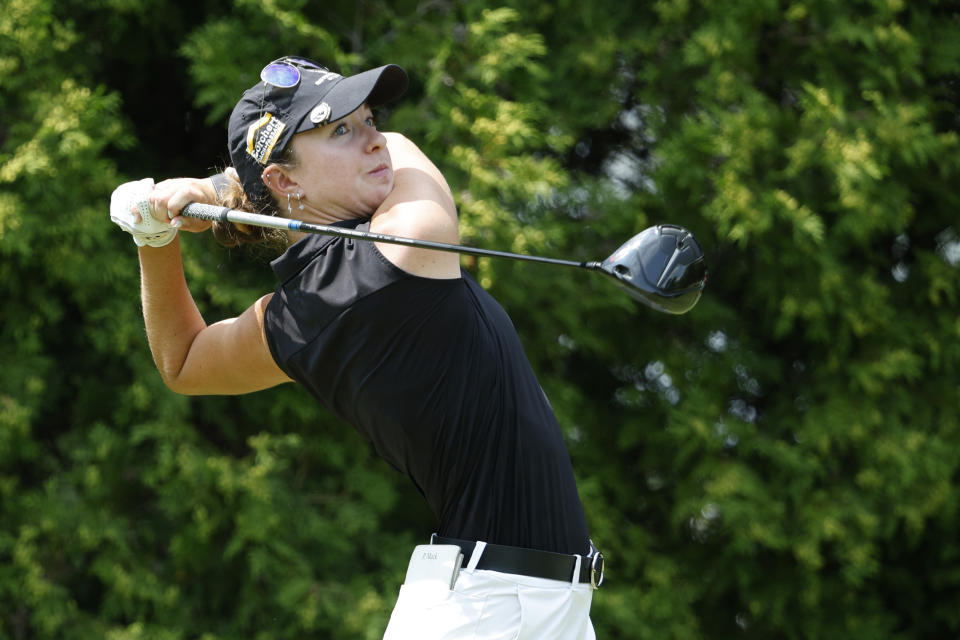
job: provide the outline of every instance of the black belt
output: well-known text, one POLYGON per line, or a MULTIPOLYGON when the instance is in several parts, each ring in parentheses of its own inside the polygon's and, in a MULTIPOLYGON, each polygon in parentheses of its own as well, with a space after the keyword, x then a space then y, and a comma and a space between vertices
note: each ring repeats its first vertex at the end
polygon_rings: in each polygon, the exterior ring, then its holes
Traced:
MULTIPOLYGON (((475 568, 561 581, 590 584, 595 590, 603 583, 604 563, 603 554, 596 549, 591 542, 590 555, 580 557, 579 576, 574 577, 578 556, 538 550, 487 543, 475 568)), ((438 536, 434 534, 431 539, 431 544, 455 545, 459 546, 464 556, 464 567, 469 561, 477 542, 438 536)))

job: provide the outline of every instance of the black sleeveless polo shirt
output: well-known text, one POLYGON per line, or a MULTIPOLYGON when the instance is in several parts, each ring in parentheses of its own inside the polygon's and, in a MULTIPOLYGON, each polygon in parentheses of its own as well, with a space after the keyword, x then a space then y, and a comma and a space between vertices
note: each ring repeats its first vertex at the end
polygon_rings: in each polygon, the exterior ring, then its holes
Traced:
MULTIPOLYGON (((319 402, 357 430, 394 467, 411 478, 439 520, 439 535, 566 553, 588 552, 588 532, 568 453, 557 420, 535 376, 510 319, 500 305, 465 271, 459 279, 443 280, 411 276, 388 261, 371 242, 312 235, 299 240, 271 264, 281 283, 265 312, 266 336, 275 361, 292 378, 304 386, 319 402)), ((369 220, 355 220, 337 225, 367 230, 369 220)))

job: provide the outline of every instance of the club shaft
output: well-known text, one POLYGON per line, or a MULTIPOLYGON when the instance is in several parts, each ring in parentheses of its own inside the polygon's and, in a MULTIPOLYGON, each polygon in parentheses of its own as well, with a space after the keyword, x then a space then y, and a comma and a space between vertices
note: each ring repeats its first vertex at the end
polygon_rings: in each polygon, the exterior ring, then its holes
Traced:
POLYGON ((506 252, 403 237, 334 226, 314 224, 292 219, 234 210, 228 208, 198 203, 190 203, 183 208, 180 215, 205 220, 227 222, 359 240, 409 246, 426 249, 458 253, 483 257, 503 258, 595 270, 599 269, 600 263, 592 261, 581 262, 506 252))

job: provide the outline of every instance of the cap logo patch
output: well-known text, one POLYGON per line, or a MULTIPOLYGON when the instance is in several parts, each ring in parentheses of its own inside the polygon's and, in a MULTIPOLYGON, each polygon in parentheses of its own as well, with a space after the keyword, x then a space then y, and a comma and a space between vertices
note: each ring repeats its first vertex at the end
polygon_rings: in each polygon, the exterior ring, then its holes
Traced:
POLYGON ((310 121, 316 124, 322 124, 329 119, 331 112, 331 107, 326 102, 322 102, 313 108, 310 114, 310 121))
POLYGON ((248 127, 247 136, 247 152, 260 164, 266 164, 270 157, 277 142, 286 126, 283 122, 273 116, 273 114, 267 113, 248 127))
POLYGON ((318 86, 322 85, 325 81, 337 79, 342 78, 342 75, 332 72, 326 72, 317 79, 314 84, 318 86))

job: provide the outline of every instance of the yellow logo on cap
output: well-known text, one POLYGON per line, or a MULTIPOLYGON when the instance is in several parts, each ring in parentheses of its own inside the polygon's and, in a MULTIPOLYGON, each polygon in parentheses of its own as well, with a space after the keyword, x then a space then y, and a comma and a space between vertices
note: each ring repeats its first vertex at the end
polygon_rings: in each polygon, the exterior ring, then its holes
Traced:
POLYGON ((247 151, 259 164, 266 164, 269 159, 278 140, 286 126, 283 122, 273 116, 273 114, 267 113, 254 123, 249 126, 247 134, 247 151))

